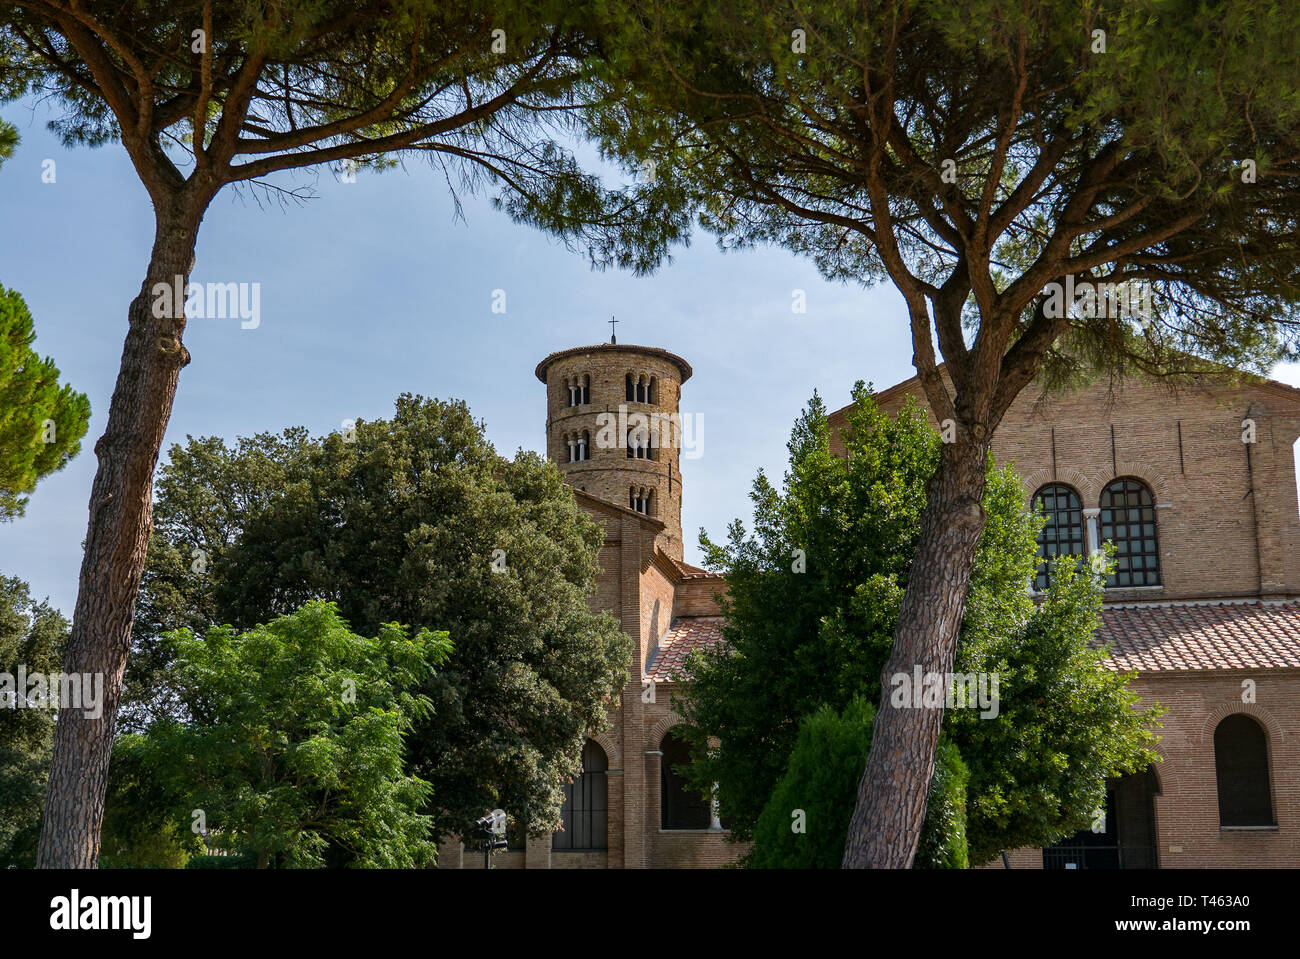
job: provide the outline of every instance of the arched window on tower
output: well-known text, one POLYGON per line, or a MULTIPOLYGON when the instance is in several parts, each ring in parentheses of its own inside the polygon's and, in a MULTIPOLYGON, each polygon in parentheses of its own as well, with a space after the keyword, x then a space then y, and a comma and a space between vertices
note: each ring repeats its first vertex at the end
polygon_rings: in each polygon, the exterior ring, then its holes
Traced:
POLYGON ((658 388, 657 377, 651 375, 648 380, 647 393, 647 403, 654 404, 658 402, 658 388))
POLYGON ((1140 479, 1124 477, 1112 481, 1103 491, 1100 498, 1101 540, 1114 542, 1116 549, 1116 569, 1106 580, 1106 587, 1156 586, 1161 584, 1155 503, 1149 488, 1140 479))
POLYGON ((1249 715, 1239 713, 1226 716, 1216 727, 1214 735, 1215 764, 1220 822, 1221 827, 1264 827, 1276 825, 1272 812, 1267 738, 1263 727, 1249 715))
POLYGON ((712 821, 711 801, 690 788, 679 769, 691 763, 689 744, 670 730, 661 740, 661 828, 667 830, 709 829, 712 821))
POLYGON ((564 786, 565 796, 561 810, 562 829, 553 834, 552 849, 557 850, 607 850, 608 793, 606 773, 608 762, 604 750, 596 743, 588 738, 583 747, 581 772, 574 781, 564 786))
POLYGON ((636 402, 647 403, 647 379, 644 374, 640 374, 637 379, 636 384, 636 402))
POLYGON ((625 378, 625 398, 627 402, 633 402, 635 398, 634 374, 628 373, 625 378))
POLYGON ((643 487, 631 487, 629 493, 629 508, 644 515, 651 515, 651 499, 653 491, 651 489, 643 487))
POLYGON ((1050 580, 1050 565, 1057 555, 1076 555, 1082 557, 1086 554, 1082 505, 1078 492, 1065 484, 1048 484, 1039 489, 1033 497, 1033 510, 1046 514, 1047 519, 1037 538, 1040 563, 1035 574, 1034 585, 1037 590, 1046 590, 1050 580))
POLYGON ((577 461, 587 461, 590 457, 590 450, 589 431, 583 430, 576 438, 577 461))
POLYGON ((573 407, 590 403, 590 374, 572 377, 566 380, 568 392, 568 406, 573 407))
POLYGON ((627 458, 640 459, 658 459, 650 442, 650 436, 648 428, 641 427, 636 429, 629 430, 627 440, 627 458))

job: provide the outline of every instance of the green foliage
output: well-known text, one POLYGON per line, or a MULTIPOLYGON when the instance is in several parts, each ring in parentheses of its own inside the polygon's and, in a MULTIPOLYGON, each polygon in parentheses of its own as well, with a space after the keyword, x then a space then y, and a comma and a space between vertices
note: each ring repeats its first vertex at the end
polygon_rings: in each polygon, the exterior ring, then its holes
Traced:
MULTIPOLYGON (((231 627, 212 627, 202 639, 184 628, 163 637, 173 654, 165 675, 192 713, 188 719, 156 721, 146 733, 121 736, 114 750, 126 771, 111 794, 122 801, 121 815, 161 816, 171 823, 162 840, 190 834, 194 810, 202 810, 211 843, 255 856, 259 866, 301 867, 340 866, 408 868, 431 864, 436 852, 422 808, 429 797, 429 785, 406 772, 405 742, 417 718, 427 715, 433 706, 418 689, 450 652, 447 637, 424 630, 412 637, 402 626, 384 624, 372 640, 353 633, 332 604, 312 601, 298 611, 242 633, 231 627)), ((154 821, 144 823, 145 831, 156 833, 154 821)))
MULTIPOLYGON (((12 708, 0 702, 0 868, 9 865, 33 866, 47 780, 55 713, 47 708, 12 708)), ((60 671, 70 625, 61 614, 44 602, 34 602, 25 583, 14 577, 0 577, 0 673, 16 675, 19 665, 25 666, 28 674, 60 671)))
MULTIPOLYGON (((825 704, 802 720, 786 769, 763 808, 754 827, 754 847, 744 864, 758 869, 841 868, 847 832, 872 735, 875 709, 869 700, 858 695, 839 712, 825 704)), ((918 868, 966 868, 965 811, 966 770, 954 745, 945 741, 940 746, 921 843, 916 862, 918 868)))
MULTIPOLYGON (((1297 350, 1295 324, 1300 244, 1291 228, 1300 210, 1294 183, 1300 137, 1299 51, 1300 10, 1274 0, 1030 0, 1010 6, 999 0, 819 0, 737 0, 713 5, 631 0, 601 67, 615 105, 594 110, 589 123, 605 150, 632 170, 653 159, 664 186, 690 199, 723 250, 770 242, 813 260, 825 277, 868 285, 888 278, 934 324, 951 373, 970 363, 1016 373, 1015 397, 1031 359, 1047 358, 1049 380, 1087 368, 1180 371, 1199 366, 1190 353, 1261 371, 1297 350), (1070 275, 1083 279, 1147 281, 1155 290, 1155 311, 1148 326, 1111 312, 1080 309, 1057 320, 1037 312, 1048 285, 1070 275), (990 349, 968 357, 965 346, 975 340, 990 349)), ((934 362, 929 335, 917 343, 919 365, 934 362)))
POLYGON ((225 557, 252 513, 265 508, 299 472, 309 444, 308 430, 296 426, 278 434, 262 433, 249 438, 240 437, 230 448, 220 437, 188 438, 186 445, 173 444, 167 462, 159 471, 155 486, 154 527, 137 602, 131 655, 125 675, 119 729, 140 732, 152 721, 182 714, 184 706, 160 676, 171 656, 161 636, 172 629, 187 628, 198 632, 230 620, 218 609, 211 592, 229 567, 225 557))
POLYGON ((1090 644, 1100 619, 1101 591, 1096 576, 1067 556, 1053 563, 1051 588, 1024 627, 1016 632, 964 632, 956 670, 995 672, 1000 675, 1000 710, 996 721, 981 720, 975 710, 950 710, 944 724, 970 764, 968 824, 972 862, 987 862, 1004 849, 1043 845, 1086 828, 1105 795, 1104 778, 1137 771, 1159 759, 1151 748, 1157 736, 1148 730, 1166 712, 1162 705, 1138 708, 1139 697, 1127 687, 1132 674, 1116 673, 1103 665, 1107 649, 1090 644))
POLYGON ((339 174, 391 169, 401 152, 426 157, 455 192, 485 192, 514 219, 547 229, 586 251, 594 265, 646 270, 663 258, 670 243, 685 238, 691 219, 654 180, 607 187, 599 174, 584 169, 572 150, 578 109, 596 98, 591 62, 623 13, 622 5, 596 0, 478 0, 470 5, 418 0, 283 0, 271 6, 253 0, 188 0, 123 7, 105 0, 86 0, 75 35, 57 4, 0 4, 0 53, 5 55, 7 77, 0 77, 0 102, 30 92, 64 108, 50 126, 68 146, 122 142, 153 199, 184 186, 204 204, 225 184, 243 182, 271 194, 263 178, 278 171, 323 166, 339 174), (204 28, 203 49, 196 48, 193 30, 204 28), (149 84, 138 82, 143 69, 149 69, 149 84))
MULTIPOLYGON (((913 868, 924 869, 964 869, 969 867, 969 855, 966 831, 969 772, 953 742, 941 739, 936 754, 936 766, 927 802, 926 814, 913 868)), ((851 804, 855 801, 856 793, 845 800, 851 804)))
MULTIPOLYGON (((51 358, 41 358, 31 348, 35 335, 32 319, 22 296, 0 285, 0 522, 24 515, 27 498, 41 478, 63 468, 80 449, 80 441, 86 431, 90 414, 88 398, 59 383, 59 372, 51 358)), ((0 160, 5 156, 5 131, 0 124, 0 160)))
POLYGON ((178 814, 187 805, 189 782, 174 782, 165 770, 155 769, 151 764, 155 758, 146 737, 125 734, 116 740, 110 769, 101 839, 100 868, 186 868, 189 860, 204 851, 202 840, 178 814))
POLYGON ((825 704, 800 721, 795 744, 788 757, 788 766, 763 806, 753 830, 754 847, 745 864, 751 868, 839 868, 843 858, 845 840, 865 759, 870 746, 875 708, 866 698, 854 697, 841 712, 825 704))
POLYGON ((10 124, 0 120, 0 165, 6 160, 10 159, 19 142, 19 138, 16 129, 10 124))
MULTIPOLYGON (((754 530, 734 521, 726 545, 701 537, 709 567, 727 574, 725 645, 696 656, 690 696, 675 700, 698 758, 685 772, 701 791, 716 783, 718 801, 736 839, 748 839, 793 750, 801 720, 823 704, 839 711, 860 695, 877 702, 925 500, 925 486, 938 456, 940 439, 911 400, 893 418, 883 413, 860 383, 841 439, 844 455, 832 455, 829 424, 821 401, 815 396, 793 430, 784 488, 779 491, 760 473, 753 486, 754 530), (796 549, 804 550, 806 569, 796 572, 796 549), (709 753, 702 747, 713 735, 722 745, 709 753)), ((990 459, 983 505, 987 519, 976 555, 954 671, 999 673, 999 714, 986 720, 974 709, 947 709, 943 729, 970 771, 967 833, 973 862, 985 862, 1003 848, 1048 844, 1083 827, 1104 794, 1105 779, 1155 762, 1149 725, 1161 710, 1137 711, 1125 677, 1099 668, 1103 653, 1089 648, 1101 600, 1101 582, 1062 563, 1042 604, 1036 607, 1025 588, 1037 564, 1035 537, 1041 521, 1024 510, 1025 493, 1012 467, 995 470, 990 459)))
POLYGON ((255 860, 250 857, 238 854, 228 855, 205 855, 192 856, 186 863, 185 868, 190 869, 246 869, 255 868, 256 864, 255 860))
POLYGON ((432 813, 437 834, 463 832, 487 810, 500 807, 520 816, 534 835, 549 835, 557 825, 564 781, 577 773, 582 739, 608 722, 606 711, 626 679, 630 642, 613 617, 589 611, 603 532, 578 507, 557 469, 535 454, 521 452, 511 461, 497 455, 464 404, 403 395, 392 419, 357 423, 355 436, 336 434, 310 441, 301 430, 243 440, 230 450, 216 440, 190 440, 186 448, 174 448, 159 480, 156 527, 141 593, 135 648, 150 652, 132 674, 140 722, 196 710, 187 693, 159 675, 168 657, 158 638, 165 629, 194 624, 194 618, 246 626, 281 615, 312 598, 329 599, 359 632, 371 633, 390 620, 450 633, 454 646, 446 665, 422 687, 436 711, 419 719, 409 747, 413 772, 433 786, 432 813), (192 571, 194 547, 210 550, 205 573, 192 571))

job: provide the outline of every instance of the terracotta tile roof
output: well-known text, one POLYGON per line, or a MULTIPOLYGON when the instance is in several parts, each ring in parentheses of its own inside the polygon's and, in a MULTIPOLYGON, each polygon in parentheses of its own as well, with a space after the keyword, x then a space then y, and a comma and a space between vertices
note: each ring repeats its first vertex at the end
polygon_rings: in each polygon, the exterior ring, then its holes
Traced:
POLYGON ((684 562, 680 560, 672 560, 682 574, 684 578, 724 578, 719 574, 713 573, 703 569, 684 562))
POLYGON ((562 358, 593 352, 616 352, 652 355, 665 359, 676 365, 681 375, 680 383, 684 384, 693 374, 692 366, 682 358, 662 348, 640 346, 629 344, 600 343, 591 345, 574 347, 551 353, 538 364, 534 373, 541 382, 547 382, 547 368, 555 361, 562 358))
POLYGON ((723 617, 712 616, 708 617, 680 617, 674 620, 646 667, 645 679, 657 682, 669 682, 677 678, 688 679, 685 669, 686 657, 692 650, 708 648, 722 642, 723 617))
MULTIPOLYGON (((1164 672, 1196 670, 1288 668, 1300 669, 1300 601, 1282 603, 1236 602, 1105 606, 1095 642, 1112 644, 1108 667, 1117 671, 1164 672)), ((723 616, 675 618, 645 670, 645 678, 658 683, 690 679, 685 670, 686 659, 691 650, 711 648, 722 641, 723 616)))
POLYGON ((1113 643, 1108 664, 1114 670, 1153 672, 1189 670, 1300 668, 1300 600, 1282 603, 1234 602, 1120 606, 1104 607, 1096 641, 1113 643))

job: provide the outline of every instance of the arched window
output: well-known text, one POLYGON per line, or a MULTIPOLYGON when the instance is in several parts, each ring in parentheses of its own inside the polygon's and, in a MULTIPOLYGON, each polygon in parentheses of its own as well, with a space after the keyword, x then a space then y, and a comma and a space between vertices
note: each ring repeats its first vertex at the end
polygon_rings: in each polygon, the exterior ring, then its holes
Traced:
POLYGON ((625 398, 627 402, 633 402, 635 398, 634 374, 628 373, 625 378, 625 398))
POLYGON ((1154 498, 1146 485, 1138 479, 1127 477, 1114 480, 1103 490, 1100 500, 1101 540, 1114 542, 1116 547, 1116 570, 1107 578, 1106 587, 1155 586, 1160 584, 1159 556, 1154 498))
POLYGON ((661 743, 661 827, 666 830, 709 829, 712 818, 710 801, 688 787, 684 777, 676 770, 690 764, 691 758, 688 744, 671 730, 664 737, 661 743))
POLYGON ((590 379, 589 375, 571 377, 566 381, 568 392, 568 406, 575 407, 590 402, 590 379))
POLYGON ((1215 762, 1220 820, 1221 827, 1275 826, 1271 804, 1267 739, 1264 728, 1250 716, 1238 713, 1226 717, 1217 726, 1214 735, 1215 762))
POLYGON ((1046 590, 1049 584, 1051 562, 1059 555, 1085 555, 1085 547, 1082 505, 1079 495, 1073 488, 1062 484, 1050 484, 1038 489, 1033 498, 1034 511, 1046 513, 1047 522, 1038 535, 1038 555, 1041 561, 1036 571, 1034 583, 1036 590, 1046 590))
POLYGON ((629 508, 639 513, 646 515, 651 515, 651 502, 652 490, 644 487, 631 487, 629 493, 629 508))
POLYGON ((589 431, 585 430, 576 437, 577 457, 578 461, 587 461, 590 457, 590 448, 589 431))
POLYGON ((565 785, 565 798, 562 807, 562 829, 553 835, 552 849, 557 850, 607 850, 607 829, 608 815, 606 771, 608 767, 606 754, 600 746, 591 740, 585 740, 582 756, 582 771, 574 781, 565 785))
POLYGON ((651 435, 649 429, 645 427, 638 428, 629 430, 627 437, 627 458, 642 459, 657 459, 656 451, 651 442, 651 435))
POLYGON ((647 394, 647 398, 646 402, 653 404, 657 402, 657 394, 658 390, 657 377, 651 376, 648 381, 647 394))

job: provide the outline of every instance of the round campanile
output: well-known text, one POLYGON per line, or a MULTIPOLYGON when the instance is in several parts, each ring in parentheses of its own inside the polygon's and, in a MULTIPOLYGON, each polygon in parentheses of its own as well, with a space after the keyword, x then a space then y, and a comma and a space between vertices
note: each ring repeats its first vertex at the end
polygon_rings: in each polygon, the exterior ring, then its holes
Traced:
POLYGON ((692 375, 691 367, 684 359, 659 348, 610 343, 568 349, 550 354, 536 367, 536 375, 547 387, 547 454, 574 487, 609 503, 643 513, 666 524, 658 543, 671 558, 682 560, 680 451, 682 432, 679 402, 682 384, 692 375))

